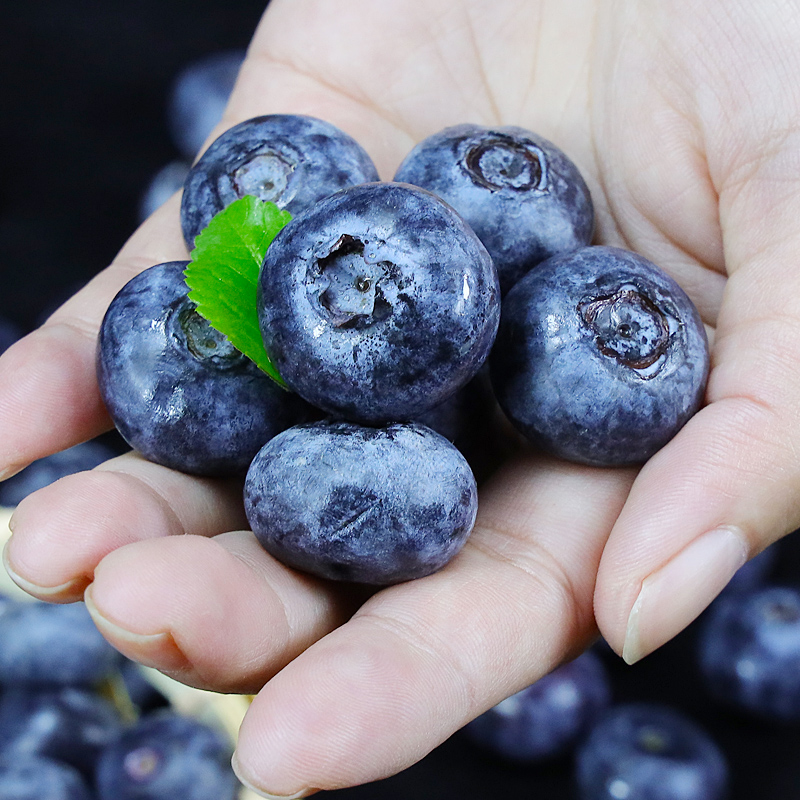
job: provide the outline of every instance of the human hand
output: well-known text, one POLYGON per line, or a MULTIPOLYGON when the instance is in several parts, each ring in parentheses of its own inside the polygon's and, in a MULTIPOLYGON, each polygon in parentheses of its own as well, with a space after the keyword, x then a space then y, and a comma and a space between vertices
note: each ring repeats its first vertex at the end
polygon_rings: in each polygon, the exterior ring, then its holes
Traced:
MULTIPOLYGON (((189 683, 217 690, 259 692, 241 730, 236 769, 248 783, 282 796, 370 781, 410 765, 474 716, 580 651, 600 631, 631 662, 668 640, 701 611, 745 558, 800 524, 795 497, 799 336, 793 304, 800 280, 790 268, 797 222, 794 145, 800 100, 793 86, 799 16, 777 2, 734 8, 720 0, 621 3, 448 0, 379 4, 356 0, 334 4, 311 0, 273 0, 256 36, 222 128, 263 112, 307 113, 332 121, 363 144, 387 179, 414 143, 447 125, 463 122, 523 125, 551 139, 578 164, 590 184, 598 216, 597 241, 636 249, 672 274, 696 302, 713 336, 712 369, 705 408, 640 471, 578 467, 526 452, 504 466, 483 489, 477 526, 465 549, 444 571, 368 595, 296 574, 271 559, 245 531, 237 482, 191 478, 128 455, 44 489, 19 505, 6 558, 18 581, 36 596, 67 603, 85 596, 103 631, 123 652, 189 683)), ((10 471, 109 427, 93 375, 95 335, 106 306, 128 277, 155 263, 186 257, 174 199, 139 229, 110 268, 0 360, 0 467, 10 471)))

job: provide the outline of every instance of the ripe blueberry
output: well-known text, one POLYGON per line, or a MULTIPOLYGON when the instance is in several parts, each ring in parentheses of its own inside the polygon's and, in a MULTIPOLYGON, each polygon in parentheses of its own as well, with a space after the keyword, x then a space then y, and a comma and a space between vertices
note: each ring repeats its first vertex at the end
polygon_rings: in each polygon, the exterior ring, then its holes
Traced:
POLYGON ((266 254, 259 281, 259 317, 265 346, 287 385, 311 403, 332 414, 365 423, 410 419, 437 405, 468 382, 480 368, 494 340, 499 317, 499 291, 492 261, 476 236, 452 209, 429 192, 411 186, 389 183, 372 183, 340 191, 292 220, 276 237, 266 254))
POLYGON ((490 363, 492 381, 499 403, 517 429, 537 445, 567 459, 594 465, 620 465, 644 462, 672 438, 701 405, 709 367, 708 343, 699 313, 675 281, 646 259, 628 251, 607 247, 589 247, 545 261, 523 278, 504 299, 500 330, 490 363))
POLYGON ((527 272, 544 259, 588 245, 593 234, 594 216, 589 190, 575 165, 551 142, 525 129, 513 126, 490 128, 472 124, 463 124, 448 128, 422 141, 406 157, 395 175, 395 180, 410 183, 432 191, 451 205, 473 228, 494 260, 504 294, 527 272))

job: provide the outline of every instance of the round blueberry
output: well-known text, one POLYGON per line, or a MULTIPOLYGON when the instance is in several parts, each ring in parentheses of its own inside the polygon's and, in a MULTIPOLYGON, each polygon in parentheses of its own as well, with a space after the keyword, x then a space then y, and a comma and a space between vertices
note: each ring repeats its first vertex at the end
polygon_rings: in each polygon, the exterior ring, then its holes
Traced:
POLYGON ((234 201, 246 195, 253 195, 264 201, 271 201, 294 215, 321 199, 345 187, 378 179, 377 170, 368 155, 355 140, 331 124, 312 117, 293 115, 269 115, 248 120, 231 128, 214 141, 192 168, 186 180, 181 209, 181 221, 185 240, 190 250, 197 235, 217 213, 234 201))
POLYGON ((395 180, 413 184, 432 191, 451 205, 473 228, 495 261, 503 294, 532 268, 547 258, 585 246, 591 241, 594 223, 593 206, 588 188, 577 168, 560 149, 544 138, 522 128, 512 126, 489 128, 473 124, 463 124, 448 128, 422 141, 407 156, 396 173, 395 180))
POLYGON ((143 717, 103 751, 95 768, 98 800, 236 800, 240 787, 230 765, 232 749, 219 733, 196 720, 164 710, 143 717))
POLYGON ((167 124, 172 139, 186 159, 193 160, 214 128, 221 119, 245 56, 245 50, 234 49, 214 53, 188 64, 176 77, 171 87, 167 108, 167 124))
POLYGON ((496 398, 514 426, 535 444, 563 458, 593 465, 624 465, 644 462, 669 441, 701 405, 709 369, 708 343, 700 314, 675 281, 653 264, 635 253, 611 247, 589 247, 545 261, 523 278, 504 299, 500 328, 489 366, 496 398))
POLYGON ((746 592, 728 594, 719 598, 712 604, 701 628, 699 640, 699 659, 701 672, 710 693, 722 703, 764 718, 789 722, 800 722, 800 592, 794 588, 773 586, 746 592))
POLYGON ((6 800, 93 800, 93 795, 81 774, 69 765, 45 757, 22 757, 12 754, 4 754, 0 759, 0 796, 6 800))
POLYGON ((477 511, 477 491, 473 474, 461 453, 443 437, 422 425, 408 423, 372 428, 345 422, 325 421, 292 427, 269 442, 254 459, 245 482, 245 510, 253 532, 267 551, 289 566, 326 578, 374 584, 391 584, 427 575, 441 568, 460 550, 471 531, 477 511))
POLYGON ((725 794, 728 778, 727 764, 717 745, 701 728, 678 711, 662 706, 642 704, 616 706, 605 713, 578 749, 576 759, 576 775, 580 800, 707 800, 720 800, 725 794))
POLYGON ((92 774, 99 755, 107 746, 118 738, 123 728, 123 722, 115 707, 107 700, 92 691, 75 687, 32 691, 28 688, 14 687, 6 690, 0 699, 0 747, 3 753, 20 757, 43 756, 69 764, 88 776, 92 774))
POLYGON ((58 605, 41 602, 9 602, 4 604, 0 613, 0 684, 23 684, 31 686, 74 685, 91 686, 110 676, 119 666, 122 657, 101 635, 83 603, 58 605))
POLYGON ((373 183, 346 189, 318 203, 284 227, 267 251, 259 280, 259 315, 265 346, 286 383, 308 401, 334 415, 366 423, 407 420, 439 404, 469 381, 487 357, 496 333, 499 316, 499 290, 492 260, 475 235, 452 209, 430 193, 413 187, 390 183, 373 183))
POLYGON ((503 758, 521 762, 536 762, 560 756, 573 747, 599 714, 610 703, 610 683, 599 656, 587 651, 573 661, 559 667, 530 686, 509 697, 465 726, 464 731, 473 742, 503 758))
POLYGON ((99 333, 97 367, 101 395, 118 429, 127 442, 151 461, 186 472, 204 475, 243 474, 258 449, 275 434, 304 417, 306 409, 298 397, 282 389, 198 315, 195 305, 188 299, 183 273, 187 262, 172 262, 149 268, 131 280, 113 300, 105 316, 99 333))
POLYGON ((15 475, 0 484, 0 505, 14 507, 28 495, 68 475, 92 469, 117 455, 115 451, 98 441, 90 441, 76 445, 65 450, 37 460, 15 475))

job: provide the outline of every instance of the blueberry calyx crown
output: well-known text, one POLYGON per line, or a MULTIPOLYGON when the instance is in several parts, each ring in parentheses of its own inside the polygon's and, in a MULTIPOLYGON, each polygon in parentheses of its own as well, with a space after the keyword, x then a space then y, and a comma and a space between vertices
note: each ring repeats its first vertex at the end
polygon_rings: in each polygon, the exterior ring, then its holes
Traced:
POLYGON ((288 160, 281 154, 271 151, 257 151, 233 171, 231 177, 233 186, 239 199, 250 194, 265 202, 269 201, 283 207, 293 198, 286 194, 288 185, 292 174, 295 170, 296 164, 288 160))
POLYGON ((151 780, 161 769, 163 764, 163 759, 157 750, 149 746, 144 746, 135 749, 125 755, 123 764, 126 774, 133 780, 137 782, 142 782, 151 780))
POLYGON ((326 253, 315 260, 310 271, 309 282, 312 295, 316 295, 320 314, 337 328, 360 330, 391 317, 392 307, 384 294, 382 283, 387 278, 392 279, 397 270, 389 261, 371 261, 366 253, 367 243, 352 235, 343 234, 326 253))
POLYGON ((578 311, 583 321, 595 334, 595 344, 601 353, 638 372, 643 379, 651 378, 656 374, 665 360, 671 333, 668 316, 656 305, 635 287, 627 285, 610 294, 579 303, 578 311))
POLYGON ((483 140, 469 149, 463 160, 464 168, 472 180, 479 185, 491 190, 509 189, 519 191, 543 190, 547 186, 546 163, 543 152, 532 144, 506 136, 498 135, 493 138, 483 140))
POLYGON ((241 364, 246 357, 235 348, 225 336, 210 325, 208 321, 198 312, 195 304, 186 298, 177 307, 172 314, 171 324, 173 328, 173 334, 178 341, 185 345, 186 349, 199 361, 209 363, 218 369, 227 369, 241 364))

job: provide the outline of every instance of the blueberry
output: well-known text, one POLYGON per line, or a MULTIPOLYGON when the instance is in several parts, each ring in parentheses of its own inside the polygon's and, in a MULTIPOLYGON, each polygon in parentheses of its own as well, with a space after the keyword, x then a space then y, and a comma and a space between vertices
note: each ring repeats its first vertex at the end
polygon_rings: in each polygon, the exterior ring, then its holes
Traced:
POLYGON ((183 471, 204 475, 243 474, 258 449, 276 433, 303 417, 306 412, 299 398, 282 389, 239 352, 198 314, 194 305, 188 298, 183 272, 187 262, 172 262, 149 268, 131 280, 113 300, 102 323, 98 343, 98 377, 101 395, 121 435, 149 460, 183 471))
POLYGON ((176 192, 182 189, 190 168, 188 163, 181 161, 172 161, 167 164, 156 173, 150 181, 140 200, 139 209, 139 221, 143 221, 154 212, 176 192))
POLYGON ((3 754, 0 758, 0 797, 4 800, 91 800, 94 796, 80 773, 69 765, 45 757, 21 757, 3 754))
POLYGON ((653 264, 635 253, 611 247, 589 247, 545 261, 521 280, 504 299, 500 328, 490 363, 492 381, 498 401, 514 426, 535 444, 563 458, 593 465, 620 465, 644 462, 671 439, 698 409, 702 400, 709 368, 708 344, 700 315, 678 284, 653 264))
POLYGON ((433 192, 450 204, 473 228, 493 258, 498 271, 503 294, 534 266, 549 257, 567 252, 589 244, 593 234, 594 216, 589 190, 575 165, 552 143, 530 131, 514 126, 490 128, 472 124, 463 124, 448 128, 422 141, 407 156, 396 173, 395 180, 420 186, 433 192))
POLYGON ((509 697, 468 724, 463 730, 473 742, 505 759, 522 762, 536 762, 560 756, 573 747, 610 701, 610 683, 599 656, 587 651, 573 661, 559 667, 530 686, 509 697))
POLYGON ((69 764, 88 776, 93 773, 99 755, 108 745, 117 740, 123 730, 123 723, 117 711, 111 703, 92 691, 75 687, 33 691, 15 686, 6 690, 0 699, 0 749, 5 754, 17 757, 44 756, 69 764))
POLYGON ((469 227, 442 201, 421 189, 394 183, 373 183, 346 189, 324 200, 290 222, 277 236, 265 256, 259 283, 259 315, 265 346, 287 384, 310 402, 332 414, 367 423, 411 419, 443 401, 474 377, 487 355, 495 337, 499 314, 499 293, 496 274, 489 255, 469 227))
POLYGON ((92 469, 117 455, 111 448, 97 441, 90 441, 79 444, 60 452, 45 457, 34 462, 20 472, 0 484, 0 505, 14 507, 28 495, 68 475, 92 469))
POLYGON ((32 686, 73 685, 90 686, 98 683, 111 675, 119 665, 122 657, 99 633, 83 603, 59 605, 42 602, 11 601, 4 604, 0 610, 0 684, 23 684, 32 686))
POLYGON ((788 722, 800 722, 800 592, 794 588, 773 586, 723 596, 714 601, 703 621, 699 637, 699 657, 700 669, 709 692, 722 703, 763 718, 788 722))
POLYGON ((190 250, 198 233, 208 224, 212 217, 235 200, 246 195, 254 195, 262 200, 274 202, 294 215, 321 199, 345 187, 378 179, 376 168, 367 154, 355 140, 331 124, 311 117, 292 115, 268 115, 243 122, 231 128, 214 141, 192 168, 186 180, 181 209, 181 219, 184 237, 190 250))
POLYGON ((142 718, 116 741, 105 748, 98 761, 96 772, 98 800, 228 800, 235 800, 240 787, 230 765, 231 749, 227 742, 213 729, 192 719, 167 711, 160 711, 142 718))
POLYGON ((455 447, 430 429, 414 423, 393 424, 383 428, 364 427, 348 422, 323 421, 292 427, 269 442, 254 459, 245 482, 245 508, 252 530, 265 549, 288 565, 325 578, 375 584, 391 584, 427 575, 444 566, 461 548, 472 529, 477 509, 477 489, 469 466, 455 447))
POLYGON ((716 800, 724 797, 728 779, 727 763, 717 745, 698 725, 676 710, 656 705, 631 704, 613 707, 603 715, 578 750, 576 758, 576 774, 580 800, 716 800))
POLYGON ((193 160, 216 125, 220 122, 239 71, 245 57, 245 50, 236 49, 213 53, 189 64, 176 77, 171 86, 167 109, 167 123, 173 141, 186 159, 193 160))

